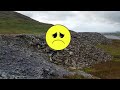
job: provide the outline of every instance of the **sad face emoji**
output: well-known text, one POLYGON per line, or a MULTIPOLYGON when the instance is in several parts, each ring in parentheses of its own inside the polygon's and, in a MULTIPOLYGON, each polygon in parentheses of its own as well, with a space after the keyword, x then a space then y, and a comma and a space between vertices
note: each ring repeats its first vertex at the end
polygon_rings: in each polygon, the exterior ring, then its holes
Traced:
POLYGON ((69 31, 65 26, 57 24, 57 25, 52 26, 47 32, 46 35, 46 41, 49 47, 55 50, 62 50, 66 48, 69 44, 71 40, 71 36, 69 31))

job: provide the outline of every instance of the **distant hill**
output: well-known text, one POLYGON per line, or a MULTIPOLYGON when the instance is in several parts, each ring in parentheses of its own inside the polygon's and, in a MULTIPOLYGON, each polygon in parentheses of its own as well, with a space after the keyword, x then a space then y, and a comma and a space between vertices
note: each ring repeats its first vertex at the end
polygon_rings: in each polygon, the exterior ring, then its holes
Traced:
POLYGON ((120 36, 120 32, 118 30, 117 32, 113 32, 103 33, 103 35, 109 35, 120 36))
POLYGON ((0 34, 21 34, 25 33, 30 34, 38 34, 44 32, 46 32, 48 29, 49 28, 53 25, 52 24, 48 24, 39 22, 32 19, 31 18, 16 12, 10 11, 0 11, 0 34))

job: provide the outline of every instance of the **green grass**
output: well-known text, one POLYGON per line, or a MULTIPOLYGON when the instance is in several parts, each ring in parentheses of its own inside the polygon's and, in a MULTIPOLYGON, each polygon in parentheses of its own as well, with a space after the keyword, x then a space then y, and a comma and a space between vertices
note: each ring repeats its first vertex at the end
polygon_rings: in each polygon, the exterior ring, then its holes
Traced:
POLYGON ((118 57, 120 57, 120 40, 112 40, 112 44, 108 45, 97 45, 98 48, 102 48, 103 49, 107 52, 113 56, 117 58, 118 57))
POLYGON ((73 75, 65 76, 62 78, 69 79, 88 79, 84 77, 84 76, 76 74, 73 75))
POLYGON ((120 40, 114 40, 113 39, 112 44, 106 45, 98 45, 97 47, 102 49, 113 56, 113 60, 103 63, 100 63, 92 66, 92 67, 82 69, 84 70, 84 71, 93 75, 99 77, 103 79, 120 79, 120 40))
POLYGON ((86 72, 98 77, 100 77, 102 79, 120 79, 120 62, 114 61, 109 61, 109 62, 97 64, 89 68, 86 68, 85 71, 86 72))
POLYGON ((21 16, 22 15, 15 12, 0 12, 0 17, 1 15, 0 20, 0 34, 37 34, 45 32, 52 26, 51 24, 47 24, 38 22, 27 17, 23 15, 21 16))

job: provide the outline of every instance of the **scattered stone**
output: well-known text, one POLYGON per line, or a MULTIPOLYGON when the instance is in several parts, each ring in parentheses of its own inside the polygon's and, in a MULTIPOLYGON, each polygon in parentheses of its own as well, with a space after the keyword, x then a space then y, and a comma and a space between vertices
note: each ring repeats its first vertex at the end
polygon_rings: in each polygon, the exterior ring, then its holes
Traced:
POLYGON ((64 75, 69 75, 74 74, 64 68, 81 69, 85 67, 88 67, 100 62, 104 62, 108 61, 112 59, 112 57, 104 51, 96 47, 97 44, 107 44, 111 43, 111 41, 103 36, 103 35, 96 33, 80 33, 72 32, 71 30, 72 39, 69 46, 65 49, 61 51, 55 51, 48 47, 47 43, 46 45, 45 34, 41 35, 0 35, 0 70, 1 70, 0 74, 0 78, 11 79, 15 78, 16 79, 20 79, 22 78, 27 79, 31 78, 34 79, 38 79, 45 78, 43 79, 54 78, 63 78, 64 75))

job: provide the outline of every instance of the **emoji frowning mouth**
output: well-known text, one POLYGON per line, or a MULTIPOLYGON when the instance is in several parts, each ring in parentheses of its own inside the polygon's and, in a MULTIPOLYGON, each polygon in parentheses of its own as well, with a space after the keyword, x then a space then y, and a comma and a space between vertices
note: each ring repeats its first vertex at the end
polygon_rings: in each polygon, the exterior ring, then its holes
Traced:
POLYGON ((51 49, 56 50, 62 50, 66 48, 69 44, 71 40, 71 36, 70 32, 68 28, 62 25, 58 24, 55 25, 49 28, 46 34, 46 42, 51 49))
POLYGON ((64 43, 65 44, 62 40, 54 40, 52 43, 52 44, 56 41, 60 41, 64 43))

